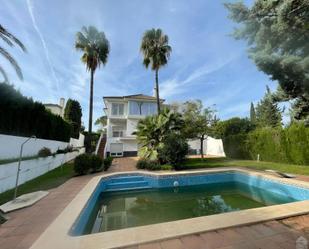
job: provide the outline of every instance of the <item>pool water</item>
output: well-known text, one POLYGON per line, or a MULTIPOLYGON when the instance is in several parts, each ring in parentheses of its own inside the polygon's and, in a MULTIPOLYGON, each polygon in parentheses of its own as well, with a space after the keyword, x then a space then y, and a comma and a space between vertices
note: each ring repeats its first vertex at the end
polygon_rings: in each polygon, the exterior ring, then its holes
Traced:
POLYGON ((83 234, 87 234, 152 224, 178 220, 221 213, 229 212, 260 207, 291 202, 296 201, 291 197, 285 196, 271 192, 260 188, 237 182, 229 183, 209 184, 180 187, 156 188, 155 189, 108 192, 102 192, 97 200, 84 229, 83 234))

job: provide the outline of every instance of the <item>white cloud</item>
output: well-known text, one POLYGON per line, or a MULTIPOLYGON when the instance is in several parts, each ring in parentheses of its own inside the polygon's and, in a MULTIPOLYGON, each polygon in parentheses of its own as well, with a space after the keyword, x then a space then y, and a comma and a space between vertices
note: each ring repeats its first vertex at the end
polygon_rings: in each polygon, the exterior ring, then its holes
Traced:
POLYGON ((170 97, 184 92, 186 91, 188 86, 195 83, 194 82, 194 81, 200 79, 198 78, 204 77, 218 70, 219 70, 231 62, 234 58, 235 57, 231 57, 231 58, 221 61, 215 62, 211 64, 206 64, 196 69, 183 80, 178 80, 177 78, 169 79, 165 81, 163 81, 160 85, 160 95, 164 98, 170 97))
POLYGON ((48 62, 51 72, 56 83, 57 89, 58 91, 59 89, 59 80, 57 77, 52 64, 45 40, 36 22, 36 20, 33 13, 33 5, 31 1, 32 0, 27 0, 27 5, 28 9, 32 22, 33 26, 37 33, 40 38, 42 45, 43 46, 47 62, 48 62))

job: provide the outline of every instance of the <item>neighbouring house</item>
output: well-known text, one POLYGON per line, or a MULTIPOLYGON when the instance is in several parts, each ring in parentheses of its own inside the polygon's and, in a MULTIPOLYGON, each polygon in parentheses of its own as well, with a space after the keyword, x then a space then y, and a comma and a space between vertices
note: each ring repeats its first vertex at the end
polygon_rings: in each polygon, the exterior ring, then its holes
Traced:
POLYGON ((59 104, 48 103, 44 104, 42 105, 44 105, 46 109, 50 110, 53 114, 61 116, 63 119, 64 115, 65 104, 65 100, 64 98, 60 98, 59 104))
MULTIPOLYGON (((137 124, 139 120, 147 116, 156 114, 157 112, 156 98, 152 96, 148 96, 143 94, 135 94, 137 95, 119 96, 107 96, 103 98, 105 106, 104 110, 107 116, 106 135, 106 142, 104 152, 104 154, 108 156, 110 155, 115 157, 128 156, 136 156, 138 151, 138 145, 136 136, 132 134, 136 129, 137 124)), ((161 98, 161 104, 165 101, 161 98)))

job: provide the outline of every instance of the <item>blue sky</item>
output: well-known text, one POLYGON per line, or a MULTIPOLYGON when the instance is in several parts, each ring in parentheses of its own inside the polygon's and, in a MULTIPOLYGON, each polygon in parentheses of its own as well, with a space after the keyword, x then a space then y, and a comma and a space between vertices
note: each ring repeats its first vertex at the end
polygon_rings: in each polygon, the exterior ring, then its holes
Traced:
MULTIPOLYGON (((24 54, 17 48, 8 50, 18 61, 23 71, 24 81, 19 80, 6 61, 0 58, 0 64, 4 66, 9 74, 10 80, 23 94, 43 103, 49 102, 57 103, 60 97, 77 99, 81 104, 83 111, 83 121, 87 125, 88 115, 89 83, 89 74, 80 60, 81 54, 74 49, 75 34, 83 26, 93 25, 105 33, 112 46, 107 65, 98 69, 95 76, 94 97, 94 120, 102 114, 103 105, 102 96, 109 95, 123 95, 141 93, 153 95, 154 72, 143 68, 139 46, 144 30, 151 28, 161 28, 169 37, 173 51, 168 65, 160 70, 159 75, 161 96, 165 98, 167 102, 184 101, 191 99, 201 99, 205 106, 215 105, 219 118, 225 119, 235 116, 248 116, 251 101, 255 103, 264 95, 266 83, 273 89, 278 85, 257 69, 253 62, 248 58, 244 41, 236 41, 229 35, 235 26, 227 17, 227 11, 220 0, 164 0, 159 1, 141 0, 65 0, 42 1, 36 0, 0 0, 0 23, 22 40, 29 52, 24 54)), ((245 2, 252 5, 251 0, 245 2)))

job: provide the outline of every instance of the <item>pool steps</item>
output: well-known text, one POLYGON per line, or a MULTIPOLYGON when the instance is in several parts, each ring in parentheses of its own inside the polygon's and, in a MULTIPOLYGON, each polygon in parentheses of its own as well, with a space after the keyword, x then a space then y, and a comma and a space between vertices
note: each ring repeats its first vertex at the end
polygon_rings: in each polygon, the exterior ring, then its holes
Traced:
POLYGON ((147 180, 146 182, 143 176, 127 176, 125 177, 112 178, 111 182, 106 185, 106 191, 113 191, 139 189, 144 189, 151 188, 147 180))

